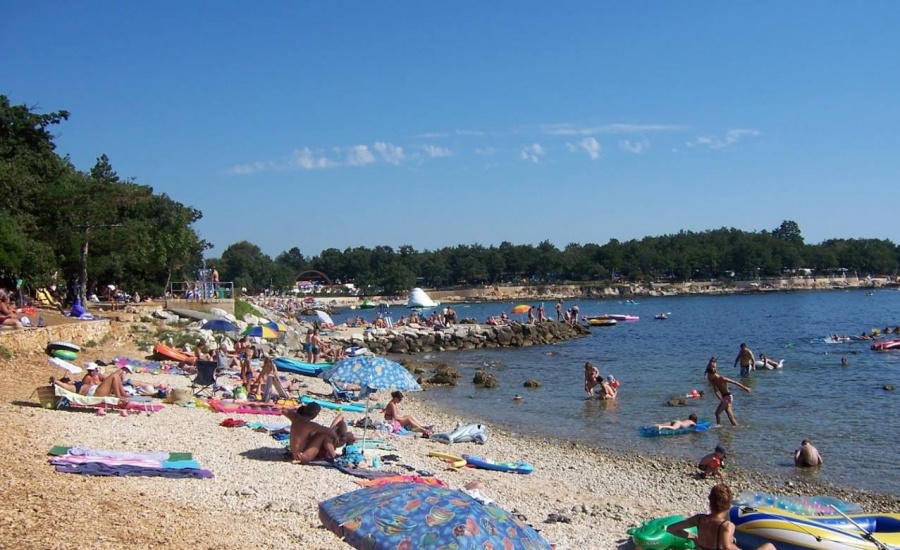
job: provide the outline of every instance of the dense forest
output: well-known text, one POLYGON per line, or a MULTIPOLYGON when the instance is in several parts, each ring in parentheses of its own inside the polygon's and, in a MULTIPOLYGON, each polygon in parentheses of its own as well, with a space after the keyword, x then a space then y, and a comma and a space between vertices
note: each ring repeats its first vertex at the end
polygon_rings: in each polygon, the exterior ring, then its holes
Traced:
MULTIPOLYGON (((221 279, 251 292, 292 288, 298 276, 312 270, 326 275, 333 282, 350 282, 370 293, 400 294, 415 286, 440 287, 530 282, 537 283, 770 278, 808 268, 821 273, 897 274, 900 250, 890 239, 831 239, 818 244, 806 244, 798 223, 786 221, 770 231, 748 232, 732 228, 671 234, 621 242, 613 238, 604 245, 571 243, 561 250, 547 240, 535 246, 503 242, 499 246, 463 245, 419 252, 410 246, 347 247, 343 251, 331 248, 309 258, 297 246, 272 258, 247 240, 228 246, 219 258, 206 259, 206 265, 216 265, 221 279)), ((95 292, 109 283, 146 295, 162 295, 168 282, 195 279, 209 245, 193 227, 203 213, 131 179, 119 178, 106 155, 100 154, 94 166, 85 173, 57 153, 51 128, 69 118, 66 110, 41 115, 26 105, 11 105, 8 98, 0 94, 0 278, 7 289, 21 280, 26 289, 55 284, 80 292, 95 292)))

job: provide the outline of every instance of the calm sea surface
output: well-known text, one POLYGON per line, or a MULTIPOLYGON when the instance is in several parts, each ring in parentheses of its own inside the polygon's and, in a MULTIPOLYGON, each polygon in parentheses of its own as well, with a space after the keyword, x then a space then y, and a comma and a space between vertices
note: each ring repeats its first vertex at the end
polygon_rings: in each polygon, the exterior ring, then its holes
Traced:
MULTIPOLYGON (((731 464, 769 471, 785 476, 817 476, 819 480, 900 495, 897 443, 900 432, 900 351, 874 352, 865 341, 842 344, 813 343, 814 339, 835 333, 849 335, 900 324, 900 291, 879 290, 868 296, 865 290, 648 298, 631 305, 618 300, 578 301, 582 314, 624 313, 640 315, 641 321, 593 328, 590 336, 551 346, 439 353, 427 356, 454 365, 463 375, 458 387, 429 389, 428 398, 466 418, 521 431, 551 434, 582 441, 614 452, 635 451, 650 455, 698 458, 720 443, 728 447, 731 464), (723 414, 723 427, 702 434, 649 438, 638 436, 638 426, 686 417, 691 411, 711 420, 717 404, 702 374, 711 355, 719 356, 719 372, 752 388, 752 395, 736 389, 734 409, 740 427, 731 427, 723 414), (611 403, 585 398, 583 390, 583 362, 592 360, 604 376, 611 374, 621 382, 618 399, 611 403), (740 343, 785 363, 783 370, 755 372, 743 379, 732 365, 740 343), (826 464, 819 473, 800 472, 792 466, 792 453, 803 438, 810 438, 822 454, 826 464), (480 389, 470 383, 477 367, 498 377, 500 388, 480 389), (668 407, 666 402, 695 388, 708 394, 686 407, 668 407), (523 388, 527 377, 541 381, 540 389, 523 388), (659 312, 670 313, 666 321, 652 319, 659 312), (898 386, 897 391, 884 391, 885 384, 898 386), (849 366, 841 367, 841 357, 848 358, 849 366)), ((509 310, 513 304, 492 303, 454 306, 460 318, 474 317, 482 322, 490 315, 509 310)), ((553 301, 546 301, 545 310, 555 316, 553 301)), ((390 311, 396 319, 402 312, 396 308, 390 311)))

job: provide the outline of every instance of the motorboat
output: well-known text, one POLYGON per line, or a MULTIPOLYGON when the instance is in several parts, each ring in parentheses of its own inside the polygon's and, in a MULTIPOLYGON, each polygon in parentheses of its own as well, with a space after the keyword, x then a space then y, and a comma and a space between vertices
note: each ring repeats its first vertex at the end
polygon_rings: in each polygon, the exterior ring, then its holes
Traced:
POLYGON ((613 326, 619 322, 615 319, 604 317, 587 317, 586 320, 588 325, 593 326, 613 326))
POLYGON ((619 314, 612 314, 606 313, 603 317, 611 319, 615 319, 617 321, 626 322, 630 322, 637 321, 641 318, 637 315, 619 314))

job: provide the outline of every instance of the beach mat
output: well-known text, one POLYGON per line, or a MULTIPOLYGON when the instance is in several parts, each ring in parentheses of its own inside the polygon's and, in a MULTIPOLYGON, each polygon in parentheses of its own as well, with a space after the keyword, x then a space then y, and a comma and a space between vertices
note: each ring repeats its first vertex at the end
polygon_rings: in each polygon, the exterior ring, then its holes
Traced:
MULTIPOLYGON (((192 453, 186 452, 170 452, 169 455, 168 460, 172 462, 187 461, 193 460, 192 453)), ((48 453, 49 456, 63 456, 67 455, 72 447, 68 446, 53 446, 48 453)))

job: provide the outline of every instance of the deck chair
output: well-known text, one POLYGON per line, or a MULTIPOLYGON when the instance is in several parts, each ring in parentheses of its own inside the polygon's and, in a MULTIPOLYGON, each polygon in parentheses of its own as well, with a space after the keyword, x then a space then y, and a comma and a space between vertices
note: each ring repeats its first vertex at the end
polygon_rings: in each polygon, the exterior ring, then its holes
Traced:
POLYGON ((332 397, 339 401, 353 401, 357 400, 356 392, 349 390, 344 389, 336 385, 333 381, 329 381, 330 384, 333 390, 332 397))
POLYGON ((267 378, 266 385, 263 394, 263 401, 268 402, 276 395, 281 399, 285 400, 290 399, 290 396, 283 386, 277 374, 270 374, 267 378))
POLYGON ((73 406, 76 407, 92 407, 108 405, 113 406, 119 405, 120 400, 113 396, 98 397, 88 396, 84 396, 67 390, 55 384, 53 386, 55 395, 60 398, 56 408, 61 408, 73 406))
POLYGON ((204 392, 208 392, 212 396, 214 396, 217 382, 216 377, 218 373, 218 362, 209 360, 198 360, 196 363, 197 375, 191 382, 191 390, 194 391, 193 395, 196 396, 204 392), (195 392, 193 388, 199 388, 195 392))

